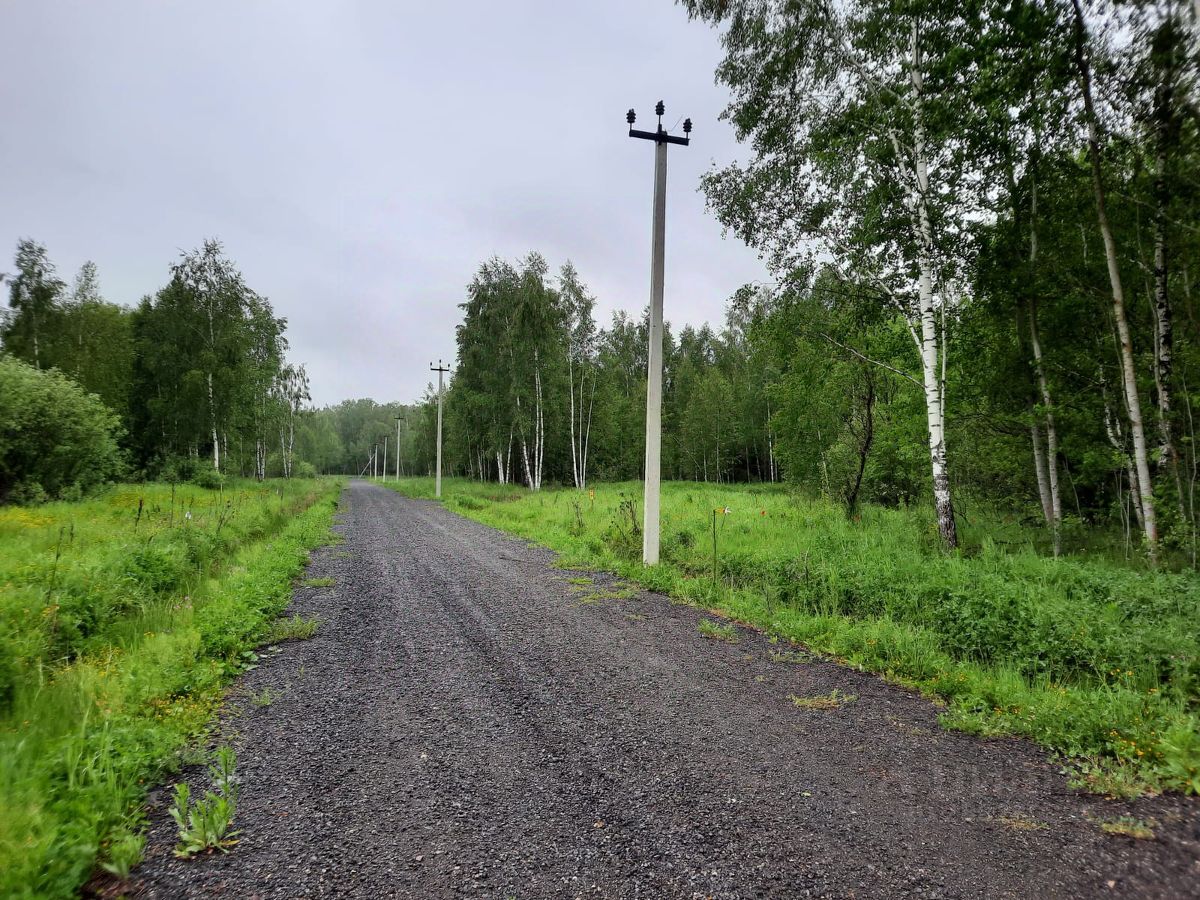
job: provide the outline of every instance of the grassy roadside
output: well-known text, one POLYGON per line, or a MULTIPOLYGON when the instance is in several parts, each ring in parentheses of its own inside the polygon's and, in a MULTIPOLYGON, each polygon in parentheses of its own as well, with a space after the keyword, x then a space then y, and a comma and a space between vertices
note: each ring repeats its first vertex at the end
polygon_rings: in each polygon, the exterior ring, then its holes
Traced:
POLYGON ((253 649, 290 599, 292 581, 303 569, 309 549, 327 540, 340 482, 311 480, 234 486, 217 493, 190 486, 122 485, 93 501, 0 509, 0 897, 73 897, 98 864, 121 874, 139 859, 142 845, 140 801, 147 787, 184 762, 188 741, 205 730, 221 698, 223 685, 253 660, 253 649))
MULTIPOLYGON (((983 735, 1020 734, 1068 757, 1078 782, 1095 790, 1116 795, 1166 789, 1200 794, 1200 579, 1196 574, 1143 571, 1102 558, 1046 559, 1021 546, 1019 526, 1000 521, 968 525, 967 552, 948 556, 938 550, 935 531, 919 510, 866 508, 855 522, 825 502, 806 499, 769 485, 664 484, 662 563, 651 570, 640 565, 640 483, 595 486, 595 496, 568 489, 528 490, 456 479, 443 482, 443 500, 449 509, 555 549, 565 565, 611 570, 651 588, 829 654, 923 692, 948 704, 942 720, 949 727, 983 735)), ((411 496, 432 497, 432 480, 412 479, 386 485, 411 496)))

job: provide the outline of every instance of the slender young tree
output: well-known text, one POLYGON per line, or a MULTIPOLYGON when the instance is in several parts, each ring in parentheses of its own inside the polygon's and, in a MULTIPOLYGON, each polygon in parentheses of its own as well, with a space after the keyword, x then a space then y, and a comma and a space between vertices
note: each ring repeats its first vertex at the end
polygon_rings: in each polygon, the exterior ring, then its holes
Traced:
POLYGON ((1108 199, 1103 167, 1101 125, 1094 98, 1092 57, 1093 45, 1080 0, 1071 0, 1073 15, 1073 50, 1086 130, 1086 148, 1091 171, 1097 223, 1102 239, 1111 291, 1112 312, 1117 338, 1122 387, 1129 427, 1143 532, 1152 555, 1158 542, 1158 529, 1146 438, 1123 278, 1121 271, 1121 259, 1108 210, 1108 199))

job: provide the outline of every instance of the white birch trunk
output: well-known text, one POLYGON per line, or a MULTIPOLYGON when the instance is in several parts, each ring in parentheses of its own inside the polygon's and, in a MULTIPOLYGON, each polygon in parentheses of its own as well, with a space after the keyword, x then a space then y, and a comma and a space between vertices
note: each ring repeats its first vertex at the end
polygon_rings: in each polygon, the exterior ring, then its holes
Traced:
POLYGON ((910 76, 914 102, 913 165, 915 183, 910 186, 910 200, 917 226, 919 280, 918 285, 920 350, 934 498, 939 531, 944 545, 949 550, 957 547, 957 535, 947 463, 945 436, 944 378, 946 349, 944 328, 939 330, 934 296, 932 251, 933 235, 928 206, 929 183, 922 104, 923 77, 920 70, 921 59, 915 25, 912 34, 910 76))
POLYGON ((210 411, 210 418, 211 432, 213 447, 213 464, 216 471, 220 472, 220 448, 216 418, 216 414, 214 402, 213 376, 210 371, 207 375, 207 393, 210 411))

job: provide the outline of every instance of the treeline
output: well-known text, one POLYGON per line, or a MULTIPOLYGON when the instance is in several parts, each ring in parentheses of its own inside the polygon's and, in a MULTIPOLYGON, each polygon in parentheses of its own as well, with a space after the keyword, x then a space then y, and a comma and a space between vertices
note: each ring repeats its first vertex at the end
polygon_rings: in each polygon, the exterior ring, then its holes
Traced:
MULTIPOLYGON (((647 336, 646 315, 635 321, 619 311, 606 329, 597 326, 594 317, 595 299, 569 261, 552 275, 543 256, 533 253, 514 263, 495 258, 484 263, 469 286, 463 321, 457 330, 458 363, 446 401, 446 447, 455 470, 472 477, 524 483, 536 489, 548 480, 583 487, 591 480, 640 478, 643 470, 647 336)), ((730 327, 719 336, 707 328, 685 328, 676 339, 668 325, 664 339, 663 472, 667 477, 715 481, 777 478, 779 471, 774 455, 766 372, 756 365, 741 323, 731 318, 730 327)))
POLYGON ((8 282, 8 307, 0 324, 6 379, 25 386, 0 398, 5 427, 0 456, 0 499, 31 501, 82 489, 118 474, 144 478, 190 479, 216 485, 226 473, 260 478, 312 471, 295 457, 296 427, 309 397, 305 368, 287 363, 286 320, 275 316, 269 301, 251 289, 215 240, 182 255, 170 268, 167 285, 132 308, 106 301, 101 294, 95 264, 85 263, 70 286, 60 279, 45 247, 29 239, 20 240, 8 282), (66 439, 70 417, 83 417, 112 440, 84 444, 66 439), (34 426, 29 421, 35 397, 43 414, 34 426))
POLYGON ((343 401, 335 405, 309 411, 302 417, 297 429, 297 453, 323 474, 408 476, 432 474, 436 449, 436 406, 429 403, 421 404, 381 403, 366 398, 343 401))

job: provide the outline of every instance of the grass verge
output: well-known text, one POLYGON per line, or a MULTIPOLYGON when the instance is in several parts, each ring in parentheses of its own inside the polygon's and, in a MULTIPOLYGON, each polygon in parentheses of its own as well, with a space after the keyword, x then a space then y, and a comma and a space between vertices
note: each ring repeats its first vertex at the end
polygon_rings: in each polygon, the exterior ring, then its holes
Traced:
MULTIPOLYGON (((803 498, 779 486, 665 483, 662 498, 662 564, 649 569, 640 565, 640 483, 595 485, 594 495, 563 488, 531 492, 519 487, 443 479, 443 501, 449 509, 557 550, 563 567, 607 569, 647 587, 815 649, 946 702, 943 725, 985 736, 1021 735, 1065 756, 1077 784, 1115 795, 1167 789, 1200 794, 1200 576, 1193 572, 1154 571, 1101 557, 1046 558, 1033 551, 1034 542, 1012 519, 978 510, 963 526, 963 551, 948 555, 938 548, 936 528, 922 509, 865 507, 854 521, 825 501, 803 498)), ((432 479, 409 479, 386 485, 410 496, 432 498, 432 479)))
POLYGON ((94 501, 0 510, 0 687, 0 897, 72 897, 98 866, 122 875, 135 863, 141 848, 141 801, 147 787, 181 766, 188 741, 204 731, 221 699, 223 686, 255 659, 254 651, 290 599, 292 583, 306 563, 309 549, 328 540, 338 482, 300 481, 216 492, 162 485, 123 486, 94 501))

